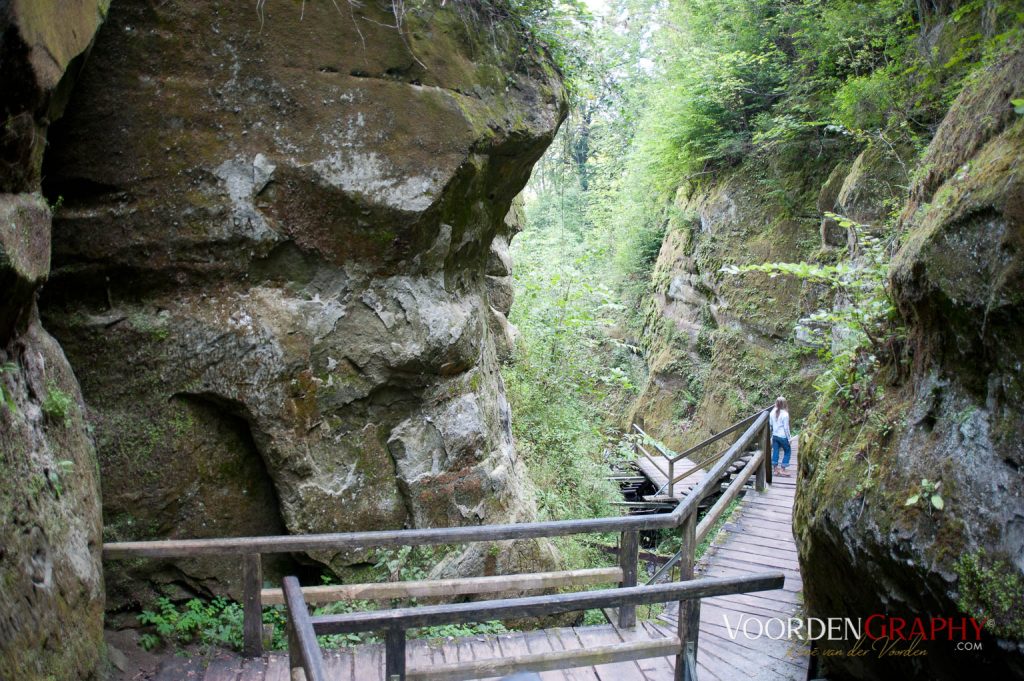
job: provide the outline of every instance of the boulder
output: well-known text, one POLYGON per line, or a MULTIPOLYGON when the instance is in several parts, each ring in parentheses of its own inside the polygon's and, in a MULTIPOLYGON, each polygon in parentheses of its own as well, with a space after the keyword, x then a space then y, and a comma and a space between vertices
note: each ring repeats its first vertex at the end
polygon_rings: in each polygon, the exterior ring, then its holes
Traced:
MULTIPOLYGON (((45 316, 80 371, 85 398, 94 415, 110 539, 354 531, 530 520, 535 509, 515 453, 497 358, 491 308, 508 311, 511 290, 488 283, 501 258, 495 235, 511 236, 505 215, 566 112, 560 76, 512 19, 472 4, 433 2, 395 17, 392 3, 367 2, 339 10, 331 3, 245 5, 183 1, 114 3, 46 158, 46 192, 64 202, 55 224, 54 271, 43 302, 45 316)), ((148 569, 151 582, 174 581, 195 592, 233 593, 232 579, 221 567, 177 562, 148 569)), ((371 559, 366 551, 306 556, 338 570, 371 559)), ((132 579, 113 588, 119 603, 148 597, 147 587, 132 579)))
MULTIPOLYGON (((1010 107, 1006 93, 1023 89, 1020 49, 989 67, 959 95, 924 155, 922 174, 902 215, 909 234, 891 266, 890 283, 908 338, 912 359, 909 378, 896 377, 868 412, 854 417, 818 412, 801 450, 801 477, 795 519, 808 615, 857 618, 876 613, 906 617, 918 615, 987 618, 981 650, 967 655, 945 640, 925 643, 921 658, 828 656, 828 678, 955 677, 980 674, 997 679, 1024 675, 1024 428, 1024 345, 1018 327, 1024 311, 1024 182, 1017 171, 1024 152, 1024 119, 1000 111, 1010 107)), ((828 644, 842 651, 853 642, 828 644)))

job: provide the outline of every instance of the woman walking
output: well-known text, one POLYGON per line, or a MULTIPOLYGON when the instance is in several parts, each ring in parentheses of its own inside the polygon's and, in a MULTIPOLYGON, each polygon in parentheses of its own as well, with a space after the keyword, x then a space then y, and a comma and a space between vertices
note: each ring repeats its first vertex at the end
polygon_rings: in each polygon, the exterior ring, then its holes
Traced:
POLYGON ((791 456, 790 435, 790 421, 787 400, 780 395, 776 400, 774 408, 770 412, 770 422, 772 433, 772 458, 773 474, 782 477, 789 477, 790 475, 787 471, 791 456), (779 466, 779 451, 780 447, 784 450, 784 455, 781 466, 779 466))

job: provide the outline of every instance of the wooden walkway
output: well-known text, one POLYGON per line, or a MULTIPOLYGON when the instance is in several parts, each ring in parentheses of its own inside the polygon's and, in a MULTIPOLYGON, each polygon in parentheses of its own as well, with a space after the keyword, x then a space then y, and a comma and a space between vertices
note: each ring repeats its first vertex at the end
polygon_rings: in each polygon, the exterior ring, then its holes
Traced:
MULTIPOLYGON (((661 457, 660 465, 643 456, 638 456, 635 462, 640 471, 654 484, 658 496, 667 495, 668 481, 668 462, 661 457)), ((703 469, 699 469, 689 476, 673 485, 673 497, 680 500, 699 483, 704 479, 706 471, 703 469)), ((697 465, 688 458, 684 458, 675 463, 676 475, 693 468, 697 465)))
MULTIPOLYGON (((485 635, 439 641, 414 640, 408 643, 408 661, 410 668, 428 668, 432 665, 461 661, 499 658, 530 653, 575 649, 642 639, 658 639, 667 635, 664 630, 651 623, 639 623, 635 630, 620 630, 611 625, 551 629, 498 635, 485 635)), ((233 655, 223 655, 213 658, 205 669, 199 660, 180 658, 169 662, 152 681, 179 681, 186 678, 201 681, 289 681, 287 656, 275 653, 261 659, 244 661, 233 655)), ((542 681, 669 681, 673 678, 674 660, 670 658, 651 658, 632 662, 625 662, 539 673, 542 681)), ((384 681, 383 644, 373 644, 332 651, 325 653, 326 673, 333 681, 384 681)))
MULTIPOLYGON (((703 599, 698 654, 698 676, 703 681, 802 681, 806 678, 808 659, 805 647, 765 637, 750 639, 741 634, 730 636, 747 619, 758 620, 761 626, 774 617, 784 621, 799 615, 802 586, 791 523, 796 477, 779 478, 763 493, 747 490, 740 507, 698 564, 699 574, 714 577, 743 575, 781 569, 787 580, 783 590, 703 599)), ((642 639, 655 639, 675 635, 674 603, 655 621, 639 621, 635 630, 621 630, 611 625, 551 629, 436 641, 410 640, 407 657, 410 668, 422 668, 437 664, 597 646, 642 639)), ((169 659, 150 681, 290 681, 286 655, 275 653, 256 660, 242 660, 239 656, 223 654, 208 661, 181 657, 169 659)), ((670 681, 674 674, 674 658, 664 657, 540 673, 541 681, 670 681)), ((328 676, 335 681, 384 681, 383 645, 362 645, 326 653, 328 676)), ((794 439, 790 471, 795 477, 797 444, 794 439)), ((746 629, 754 634, 760 626, 752 621, 746 629)))
MULTIPOLYGON (((747 491, 739 508, 698 564, 697 571, 701 576, 716 577, 743 575, 779 569, 785 574, 786 586, 781 590, 748 595, 741 594, 703 599, 701 603, 701 620, 698 650, 698 670, 701 681, 719 679, 723 681, 740 680, 762 681, 805 680, 809 659, 806 646, 783 639, 774 641, 766 637, 749 639, 740 632, 733 640, 728 628, 736 629, 746 619, 757 620, 746 627, 752 636, 770 619, 777 618, 784 622, 801 615, 802 585, 795 542, 792 532, 792 511, 795 498, 798 442, 794 437, 789 472, 793 477, 775 477, 772 484, 765 492, 747 491)), ((674 632, 674 608, 670 608, 657 622, 667 633, 674 632)), ((771 635, 778 635, 778 623, 771 624, 771 635)))

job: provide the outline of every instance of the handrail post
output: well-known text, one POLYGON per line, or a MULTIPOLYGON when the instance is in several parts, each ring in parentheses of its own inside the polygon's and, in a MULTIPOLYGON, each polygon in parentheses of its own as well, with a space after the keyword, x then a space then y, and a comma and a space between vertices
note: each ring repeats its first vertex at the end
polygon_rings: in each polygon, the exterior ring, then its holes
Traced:
POLYGON ((398 628, 391 628, 386 631, 385 642, 385 678, 389 681, 405 681, 406 675, 406 633, 404 629, 398 628))
POLYGON ((765 459, 764 466, 766 478, 766 483, 770 485, 773 481, 772 457, 771 453, 772 445, 772 432, 770 418, 766 420, 764 428, 763 445, 765 453, 765 459))
MULTIPOLYGON (((625 588, 637 586, 637 578, 639 554, 639 533, 634 530, 621 532, 619 561, 623 576, 620 586, 625 588)), ((633 628, 636 623, 636 605, 622 605, 618 612, 618 627, 623 628, 633 628)))
POLYGON ((766 449, 767 441, 764 435, 768 432, 768 426, 765 426, 761 438, 761 448, 764 455, 761 465, 757 468, 755 480, 755 490, 759 492, 765 491, 768 471, 770 464, 770 451, 766 449))
POLYGON ((263 653, 262 608, 261 592, 262 588, 262 578, 261 557, 259 553, 244 555, 243 560, 243 655, 247 658, 254 658, 261 657, 263 653))
MULTIPOLYGON (((679 602, 677 631, 679 635, 681 646, 675 665, 675 681, 697 681, 691 674, 692 665, 687 662, 691 660, 696 661, 700 616, 700 599, 692 599, 679 602)), ((693 580, 697 542, 696 534, 697 516, 695 511, 688 515, 682 526, 682 558, 679 563, 680 575, 679 581, 693 580)))
POLYGON ((293 618, 289 617, 286 623, 288 659, 290 672, 288 678, 292 680, 295 676, 295 670, 303 670, 303 666, 299 641, 295 623, 293 618))
POLYGON ((667 493, 669 497, 674 496, 674 473, 675 461, 668 457, 668 489, 667 493))

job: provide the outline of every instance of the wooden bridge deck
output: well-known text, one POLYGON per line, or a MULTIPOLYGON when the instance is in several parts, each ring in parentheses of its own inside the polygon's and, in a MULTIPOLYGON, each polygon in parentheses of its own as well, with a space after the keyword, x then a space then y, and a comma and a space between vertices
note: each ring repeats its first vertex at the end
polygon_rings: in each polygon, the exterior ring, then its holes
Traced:
MULTIPOLYGON (((725 618, 733 629, 745 618, 758 619, 762 627, 769 619, 778 618, 784 622, 801 614, 802 582, 791 524, 796 485, 797 439, 793 438, 789 472, 793 477, 775 477, 771 486, 764 492, 747 491, 738 510, 724 527, 718 539, 701 558, 696 570, 701 576, 714 577, 745 575, 770 570, 781 570, 787 582, 782 590, 702 599, 698 662, 701 680, 730 680, 775 681, 806 679, 809 656, 806 645, 763 637, 751 640, 739 633, 735 639, 730 638, 725 618)), ((674 613, 668 611, 657 624, 674 633, 674 613)), ((758 631, 759 625, 752 622, 747 629, 753 634, 758 631)), ((777 635, 777 624, 772 624, 772 634, 777 635)))
MULTIPOLYGON (((410 667, 428 668, 432 665, 461 661, 489 659, 551 651, 578 649, 641 639, 656 639, 669 635, 651 622, 639 623, 635 630, 620 630, 611 625, 551 629, 496 635, 485 635, 439 641, 414 640, 408 643, 408 662, 410 667)), ((154 681, 178 681, 183 678, 198 681, 289 681, 287 656, 280 654, 272 654, 261 659, 244 661, 236 656, 223 655, 214 658, 204 672, 199 661, 183 659, 170 663, 154 681)), ((674 660, 669 658, 651 658, 632 662, 624 662, 540 673, 541 681, 668 681, 673 678, 674 660)), ((333 651, 325 653, 326 672, 331 681, 384 681, 383 644, 371 644, 333 651)))
MULTIPOLYGON (((660 465, 643 456, 638 456, 635 462, 640 471, 654 484, 656 490, 663 495, 667 495, 668 479, 668 463, 662 457, 658 457, 660 465)), ((681 499, 698 484, 704 479, 705 473, 704 469, 699 469, 689 476, 673 485, 673 498, 681 499)), ((677 475, 696 466, 694 462, 687 458, 683 458, 676 462, 674 471, 677 475)))
MULTIPOLYGON (((735 629, 747 617, 764 623, 773 617, 784 621, 799 615, 802 586, 791 523, 796 477, 777 478, 765 492, 747 491, 739 508, 697 566, 699 574, 712 577, 744 575, 780 569, 787 579, 783 590, 716 597, 702 600, 698 655, 698 677, 703 681, 801 681, 806 678, 808 659, 806 648, 786 640, 748 639, 741 633, 731 638, 725 620, 735 629)), ((567 650, 675 635, 674 603, 656 621, 640 621, 633 630, 621 630, 611 625, 551 629, 435 641, 409 640, 408 654, 409 668, 424 668, 439 663, 496 658, 548 651, 567 650)), ((286 655, 274 653, 255 660, 243 660, 239 656, 223 654, 208 661, 179 657, 168 660, 151 681, 290 681, 286 655)), ((665 657, 540 673, 542 681, 670 681, 674 674, 674 658, 665 657)), ((384 681, 383 645, 362 645, 326 653, 327 672, 332 681, 384 681)), ((795 476, 797 448, 795 439, 790 470, 795 476)), ((759 628, 754 624, 747 629, 753 633, 759 628)))

